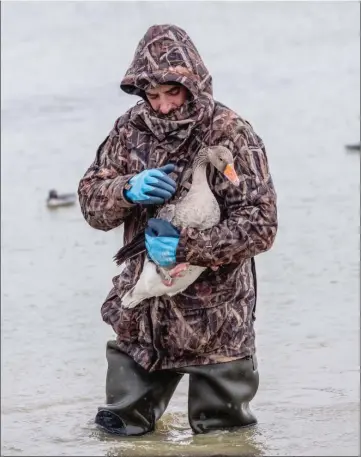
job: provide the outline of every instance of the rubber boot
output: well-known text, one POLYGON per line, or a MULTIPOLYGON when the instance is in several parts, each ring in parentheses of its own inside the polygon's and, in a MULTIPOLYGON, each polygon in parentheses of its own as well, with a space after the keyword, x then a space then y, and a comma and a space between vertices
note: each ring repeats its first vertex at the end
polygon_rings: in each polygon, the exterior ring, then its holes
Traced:
POLYGON ((96 425, 110 433, 126 436, 142 435, 154 430, 156 421, 162 416, 183 374, 167 371, 161 371, 149 373, 145 370, 130 357, 120 351, 114 341, 108 341, 106 354, 108 363, 106 383, 106 405, 99 408, 95 420, 96 425))
POLYGON ((204 433, 213 430, 253 425, 257 423, 257 419, 250 410, 249 403, 257 392, 259 384, 259 377, 256 356, 252 356, 247 358, 235 361, 196 367, 187 367, 186 372, 190 374, 189 384, 188 413, 190 426, 195 433, 204 433))

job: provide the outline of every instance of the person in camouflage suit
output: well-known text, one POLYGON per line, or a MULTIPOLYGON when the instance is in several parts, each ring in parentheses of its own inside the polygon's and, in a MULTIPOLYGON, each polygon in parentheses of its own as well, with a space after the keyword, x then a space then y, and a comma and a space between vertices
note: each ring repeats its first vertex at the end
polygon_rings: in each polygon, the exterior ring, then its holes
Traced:
POLYGON ((145 300, 134 308, 126 309, 121 306, 121 298, 137 282, 145 258, 143 254, 126 261, 124 270, 113 279, 113 286, 101 308, 102 319, 113 328, 117 336, 116 341, 108 341, 106 351, 108 366, 105 404, 99 407, 94 421, 107 432, 123 435, 140 435, 154 430, 155 424, 165 410, 180 380, 185 373, 189 374, 189 395, 188 414, 190 426, 195 433, 254 424, 258 421, 248 406, 258 389, 259 379, 256 356, 254 325, 257 289, 254 257, 272 248, 277 230, 276 195, 263 142, 246 120, 213 98, 212 79, 195 46, 185 31, 175 25, 156 25, 149 28, 139 43, 132 62, 119 87, 127 93, 138 96, 142 99, 118 119, 107 137, 99 147, 94 161, 80 181, 78 192, 82 212, 89 225, 96 229, 107 231, 124 224, 124 244, 129 243, 139 231, 144 230, 157 205, 137 203, 126 197, 131 179, 144 171, 173 164, 174 168, 168 177, 176 183, 170 201, 180 198, 186 194, 191 184, 192 161, 199 149, 205 146, 222 145, 230 149, 235 159, 235 168, 241 182, 238 188, 231 184, 211 166, 208 178, 209 184, 221 207, 221 222, 215 227, 202 231, 190 227, 181 231, 176 249, 176 261, 209 267, 198 279, 183 292, 170 298, 164 296, 145 300), (179 103, 179 87, 187 97, 179 103))

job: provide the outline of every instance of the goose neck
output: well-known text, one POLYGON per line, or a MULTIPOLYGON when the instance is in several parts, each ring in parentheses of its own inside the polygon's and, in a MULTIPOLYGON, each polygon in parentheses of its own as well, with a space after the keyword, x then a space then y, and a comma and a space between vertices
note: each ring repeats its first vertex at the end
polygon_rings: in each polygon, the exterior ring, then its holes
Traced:
POLYGON ((208 156, 204 154, 205 155, 202 154, 197 157, 194 162, 193 169, 193 179, 192 179, 194 183, 202 183, 207 182, 207 178, 206 174, 207 168, 208 162, 209 164, 208 156))

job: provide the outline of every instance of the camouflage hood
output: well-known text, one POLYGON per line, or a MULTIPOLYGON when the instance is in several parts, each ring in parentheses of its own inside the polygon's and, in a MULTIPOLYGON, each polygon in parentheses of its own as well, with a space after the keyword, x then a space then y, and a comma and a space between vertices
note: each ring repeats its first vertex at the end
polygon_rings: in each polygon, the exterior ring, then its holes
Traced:
POLYGON ((162 116, 155 113, 147 102, 142 104, 140 110, 136 113, 139 117, 141 122, 135 123, 138 128, 146 127, 162 142, 170 134, 174 149, 178 150, 189 137, 195 127, 201 126, 203 136, 209 128, 214 108, 212 85, 212 78, 195 46, 185 31, 175 25, 156 25, 150 27, 137 46, 133 60, 122 81, 120 86, 126 93, 137 95, 145 99, 145 91, 158 85, 175 82, 181 84, 187 88, 190 94, 190 100, 177 110, 166 116, 162 116), (179 144, 175 141, 176 137, 180 140, 179 144))

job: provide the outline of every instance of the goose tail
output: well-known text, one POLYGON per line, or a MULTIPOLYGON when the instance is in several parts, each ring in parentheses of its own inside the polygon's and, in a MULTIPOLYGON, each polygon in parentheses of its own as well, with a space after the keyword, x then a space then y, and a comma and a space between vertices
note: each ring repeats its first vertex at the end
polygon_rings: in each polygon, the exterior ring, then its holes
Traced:
POLYGON ((113 258, 117 266, 120 266, 123 262, 136 256, 142 253, 146 250, 145 243, 145 236, 144 232, 140 232, 135 236, 131 242, 124 246, 117 252, 113 258))

